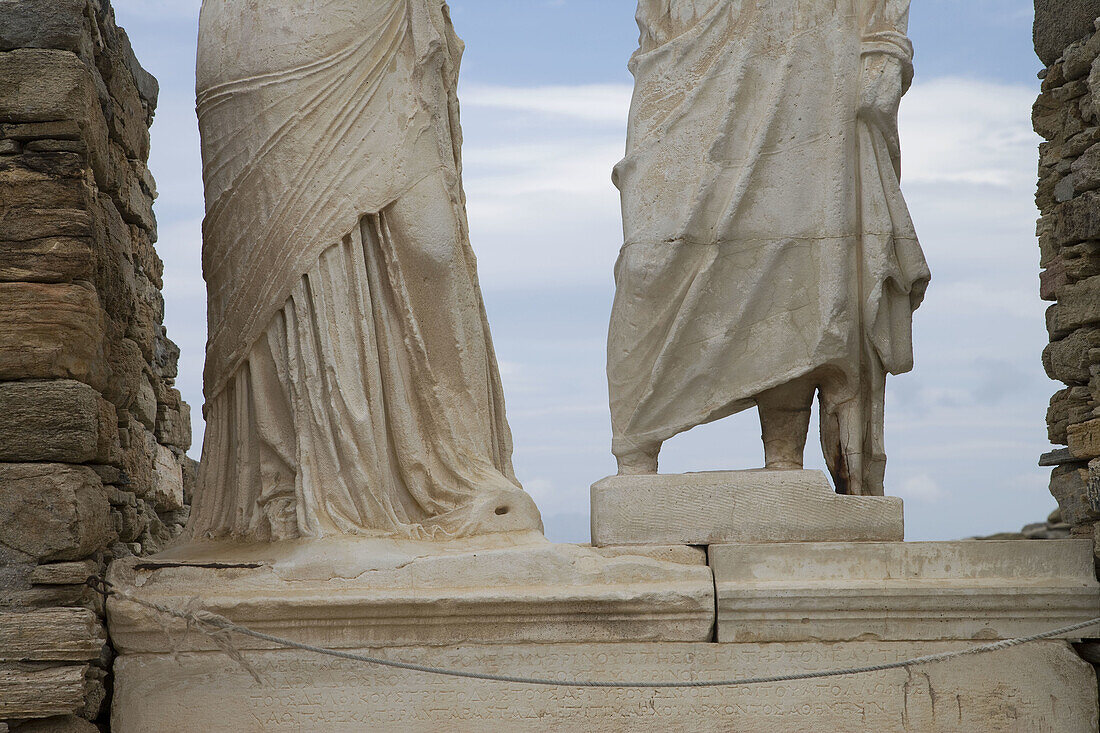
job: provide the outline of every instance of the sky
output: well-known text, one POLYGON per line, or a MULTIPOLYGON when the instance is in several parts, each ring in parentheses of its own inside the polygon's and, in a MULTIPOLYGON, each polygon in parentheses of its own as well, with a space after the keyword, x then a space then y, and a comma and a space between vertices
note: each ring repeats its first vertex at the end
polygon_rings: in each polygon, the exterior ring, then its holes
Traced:
MULTIPOLYGON (((1045 377, 1039 357, 1047 341, 1039 292, 1034 195, 1038 140, 1029 123, 1041 66, 1031 49, 1031 0, 912 0, 910 35, 917 49, 915 85, 902 103, 903 188, 934 278, 926 300, 914 318, 916 369, 887 383, 887 493, 905 499, 906 535, 909 540, 946 540, 1016 529, 1045 518, 1056 505, 1047 490, 1048 471, 1037 467, 1037 458, 1048 449, 1044 415, 1050 395, 1061 387, 1045 377)), ((463 157, 471 236, 505 388, 517 473, 542 510, 548 537, 562 542, 587 542, 589 485, 614 471, 604 370, 606 330, 613 291, 612 269, 622 238, 619 202, 609 171, 623 153, 632 80, 625 65, 637 42, 633 0, 449 0, 456 30, 466 43, 459 93, 465 142, 463 157)), ((196 459, 201 446, 201 385, 205 338, 205 291, 200 265, 203 201, 198 133, 194 112, 194 57, 199 0, 114 0, 117 20, 127 30, 140 62, 161 81, 161 97, 152 132, 151 169, 158 183, 159 251, 165 262, 166 327, 182 351, 178 385, 192 408, 196 459)), ((661 472, 754 468, 763 464, 756 411, 748 411, 675 437, 661 451, 661 472)), ((814 425, 807 450, 807 467, 823 467, 814 425)))

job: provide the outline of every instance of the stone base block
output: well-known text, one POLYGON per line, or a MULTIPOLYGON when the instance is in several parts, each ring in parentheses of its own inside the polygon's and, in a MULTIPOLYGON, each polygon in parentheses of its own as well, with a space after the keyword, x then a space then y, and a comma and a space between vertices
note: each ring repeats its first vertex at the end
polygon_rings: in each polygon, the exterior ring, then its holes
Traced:
POLYGON ((883 640, 890 641, 962 639, 985 640, 1016 638, 1100 617, 1100 588, 1094 575, 1091 540, 1023 540, 904 543, 816 543, 773 545, 713 545, 709 551, 718 594, 718 640, 722 642, 883 640))
MULTIPOLYGON (((183 608, 200 598, 201 607, 261 632, 329 648, 578 641, 706 641, 712 639, 715 614, 712 570, 690 555, 692 565, 628 553, 609 556, 591 548, 551 544, 535 532, 516 535, 496 535, 451 543, 338 538, 246 547, 220 546, 188 546, 145 560, 133 558, 112 564, 108 579, 119 589, 151 602, 183 608)), ((216 649, 209 639, 146 608, 119 598, 107 603, 112 642, 122 653, 216 649)), ((266 643, 244 638, 235 640, 241 648, 265 648, 266 643)))
MULTIPOLYGON (((1028 646, 914 669, 743 687, 671 689, 545 687, 442 677, 287 651, 250 651, 243 654, 263 680, 259 683, 222 653, 129 654, 116 659, 112 730, 116 733, 232 732, 237 733, 402 731, 408 733, 510 731, 599 733, 617 731, 737 731, 741 733, 867 733, 986 733, 1014 731, 1065 733, 1097 730, 1097 687, 1093 668, 1079 658, 1065 642, 1040 642, 1028 646)), ((965 643, 858 642, 829 644, 559 644, 382 649, 364 653, 448 668, 567 680, 667 681, 716 679, 840 668, 893 661, 966 647, 965 643)))
POLYGON ((845 496, 836 494, 821 471, 739 471, 606 477, 591 487, 592 540, 594 545, 647 545, 656 544, 709 545, 725 543, 823 542, 836 541, 902 541, 904 534, 902 499, 892 497, 845 496))

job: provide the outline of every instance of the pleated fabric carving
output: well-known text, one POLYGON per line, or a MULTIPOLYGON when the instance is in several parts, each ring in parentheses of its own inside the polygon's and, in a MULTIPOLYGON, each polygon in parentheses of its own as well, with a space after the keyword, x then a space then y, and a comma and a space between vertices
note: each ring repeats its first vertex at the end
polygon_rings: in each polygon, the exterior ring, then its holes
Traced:
POLYGON ((442 539, 516 530, 541 530, 540 514, 515 479, 501 385, 470 246, 462 188, 456 83, 461 49, 442 0, 313 0, 313 14, 286 0, 263 4, 207 0, 200 26, 200 114, 208 211, 204 229, 204 269, 210 292, 211 331, 206 370, 206 433, 199 482, 185 539, 277 540, 345 534, 413 539, 442 539))

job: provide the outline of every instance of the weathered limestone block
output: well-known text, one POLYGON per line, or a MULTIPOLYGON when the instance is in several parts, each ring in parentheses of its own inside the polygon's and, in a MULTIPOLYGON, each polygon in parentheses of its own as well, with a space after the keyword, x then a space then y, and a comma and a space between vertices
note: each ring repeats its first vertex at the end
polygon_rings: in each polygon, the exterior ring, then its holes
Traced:
POLYGON ((87 149, 83 141, 52 140, 35 140, 25 144, 24 149, 28 151, 44 153, 68 153, 81 154, 85 153, 87 149))
POLYGON ((157 80, 142 67, 136 58, 125 30, 116 25, 112 16, 102 12, 99 17, 99 32, 103 39, 104 52, 101 57, 107 56, 122 63, 129 72, 134 81, 148 114, 148 124, 152 123, 152 115, 157 103, 159 88, 157 80))
POLYGON ((141 353, 140 347, 130 339, 122 338, 113 344, 107 359, 112 372, 112 377, 104 393, 105 397, 113 403, 119 411, 120 415, 129 414, 132 404, 139 399, 139 392, 142 382, 148 382, 149 368, 141 353))
POLYGON ((183 451, 190 449, 192 438, 190 408, 182 399, 177 406, 158 405, 155 434, 158 441, 163 445, 179 448, 183 451))
POLYGON ((79 52, 83 46, 85 0, 20 0, 16 2, 0 2, 0 51, 27 48, 54 49, 79 52))
POLYGON ((98 563, 93 560, 43 564, 37 566, 30 575, 30 581, 35 584, 44 585, 67 585, 84 583, 90 576, 98 574, 100 567, 98 563))
MULTIPOLYGON (((1088 481, 1086 491, 1086 500, 1090 508, 1100 512, 1100 458, 1090 460, 1088 467, 1088 481)), ((1100 539, 1100 525, 1097 528, 1097 539, 1100 539)), ((1096 544, 1097 553, 1100 553, 1100 544, 1096 544)))
POLYGON ((824 543, 711 545, 707 554, 715 575, 718 598, 718 642, 897 641, 970 639, 975 640, 1009 639, 1093 619, 1100 608, 1100 588, 1094 571, 1091 542, 1079 540, 1051 540, 1043 542, 983 541, 888 543, 824 543))
POLYGON ((1057 181, 1053 190, 1055 201, 1059 203, 1067 201, 1073 198, 1075 191, 1075 174, 1071 173, 1057 181))
POLYGON ((104 319, 95 290, 81 285, 25 283, 0 283, 0 311, 5 315, 0 321, 0 380, 56 378, 72 378, 101 389, 106 376, 103 349, 104 319))
MULTIPOLYGON (((1100 308, 1096 307, 1100 300, 1100 276, 1095 276, 1079 282, 1067 285, 1060 289, 1058 295, 1059 301, 1047 309, 1047 327, 1052 339, 1057 340, 1065 337, 1075 330, 1084 326, 1100 323, 1100 308)), ((1097 204, 1100 215, 1100 199, 1097 204)))
MULTIPOLYGON (((714 584, 708 567, 663 561, 643 556, 606 557, 589 548, 551 544, 534 532, 442 542, 401 542, 337 536, 309 542, 258 544, 252 546, 211 544, 207 552, 193 545, 146 559, 117 560, 110 567, 107 578, 118 588, 157 603, 176 604, 201 594, 205 608, 257 629, 279 634, 292 628, 297 640, 335 648, 470 643, 504 644, 561 641, 704 641, 712 638, 714 618, 714 584)), ((210 640, 162 618, 141 606, 112 598, 107 604, 112 641, 116 648, 132 653, 212 649, 210 640)), ((267 643, 243 637, 234 641, 241 648, 267 648, 267 643)))
POLYGON ((595 552, 604 557, 618 557, 623 556, 650 557, 654 559, 689 565, 707 566, 707 553, 704 547, 680 545, 619 546, 596 547, 587 545, 583 547, 591 547, 595 552))
POLYGON ((43 560, 73 560, 85 557, 104 546, 110 538, 109 506, 100 478, 89 468, 59 464, 44 463, 40 464, 0 464, 0 543, 43 560))
POLYGON ((1077 114, 1068 114, 1066 118, 1066 125, 1061 133, 1068 138, 1062 146, 1062 154, 1066 158, 1065 165, 1068 173, 1069 160, 1080 156, 1087 149, 1100 141, 1100 127, 1087 126, 1077 114))
POLYGON ((79 713, 82 718, 95 719, 99 716, 103 703, 107 698, 106 682, 108 671, 98 666, 94 665, 87 670, 84 686, 84 704, 79 713))
POLYGON ((1062 54, 1063 61, 1062 65, 1063 75, 1067 82, 1074 83, 1086 80, 1091 70, 1095 59, 1100 51, 1100 40, 1093 31, 1095 29, 1091 28, 1067 46, 1062 54))
POLYGON ((1060 205, 1057 210, 1057 218, 1054 231, 1054 237, 1059 246, 1100 238, 1100 192, 1089 191, 1074 199, 1060 205))
MULTIPOLYGON (((0 540, 0 587, 10 590, 29 587, 31 575, 37 566, 37 558, 26 553, 18 551, 5 545, 0 540)), ((0 606, 4 606, 4 599, 0 594, 0 606)))
MULTIPOLYGON (((427 675, 284 651, 247 651, 244 656, 265 681, 259 688, 245 670, 221 653, 126 655, 116 661, 116 695, 112 710, 113 733, 181 733, 198 730, 210 733, 274 733, 309 730, 335 733, 398 729, 410 733, 479 733, 486 730, 577 733, 735 731, 742 733, 999 733, 1033 731, 1076 733, 1097 730, 1096 673, 1065 642, 1049 641, 988 655, 972 656, 943 664, 873 674, 742 687, 675 689, 572 688, 483 682, 427 675)), ((829 644, 555 644, 359 650, 365 654, 462 670, 569 680, 663 681, 714 680, 841 668, 888 662, 973 646, 958 642, 893 643, 853 642, 829 644)))
POLYGON ((1064 247, 1059 254, 1064 264, 1068 281, 1075 282, 1087 279, 1100 273, 1100 241, 1094 240, 1064 247))
MULTIPOLYGON (((1047 147, 1043 152, 1050 151, 1050 142, 1055 140, 1059 135, 1062 128, 1062 120, 1065 114, 1064 110, 1054 102, 1048 93, 1044 92, 1038 98, 1032 109, 1032 122, 1034 131, 1047 141, 1047 147)), ((1049 155, 1042 155, 1040 164, 1049 163, 1049 155)))
MULTIPOLYGON (((34 151, 33 147, 41 147, 41 143, 53 143, 53 148, 70 147, 82 147, 84 143, 77 141, 36 141, 27 144, 22 155, 0 157, 0 205, 3 209, 30 208, 80 209, 85 207, 88 196, 87 185, 83 178, 84 168, 83 156, 78 153, 57 149, 51 152, 34 151)), ((0 231, 0 239, 5 237, 0 231)))
POLYGON ((121 542, 127 543, 136 541, 145 533, 152 518, 151 513, 146 510, 146 504, 138 500, 135 494, 128 492, 116 492, 124 497, 128 497, 129 501, 122 503, 115 503, 112 499, 112 508, 111 519, 115 530, 121 542))
POLYGON ((161 331, 161 327, 164 317, 164 302, 162 292, 144 276, 137 275, 136 280, 136 292, 134 316, 125 335, 140 347, 145 363, 151 363, 155 360, 156 343, 161 331))
POLYGON ((1069 425, 1067 429, 1068 445, 1071 454, 1079 460, 1088 460, 1093 458, 1100 457, 1100 418, 1081 423, 1069 425))
POLYGON ((134 399, 129 406, 129 413, 148 430, 153 431, 156 425, 158 406, 153 386, 148 378, 144 377, 136 382, 134 395, 134 399))
POLYGON ((1074 175, 1074 183, 1075 191, 1079 193, 1100 188, 1100 146, 1093 146, 1088 149, 1078 158, 1071 163, 1071 170, 1074 175))
POLYGON ((90 610, 79 608, 50 608, 21 613, 0 612, 0 662, 91 661, 99 658, 106 640, 106 633, 99 619, 90 610))
POLYGON ((94 267, 94 257, 90 238, 49 237, 33 240, 16 242, 0 241, 0 282, 27 282, 60 283, 91 279, 94 267))
POLYGON ((1063 257, 1059 256, 1048 263, 1047 267, 1040 274, 1040 299, 1047 301, 1057 301, 1057 291, 1070 281, 1063 257))
POLYGON ((54 237, 89 237, 93 234, 91 217, 84 210, 72 209, 59 210, 49 209, 19 208, 21 209, 0 209, 0 237, 5 243, 36 240, 54 237))
POLYGON ((52 122, 62 120, 75 121, 79 124, 97 180, 103 187, 107 153, 105 146, 107 139, 106 124, 99 103, 91 71, 75 54, 66 51, 27 49, 22 49, 0 53, 0 78, 5 79, 5 93, 0 96, 0 122, 52 122))
POLYGON ((107 117, 112 139, 120 143, 127 157, 139 160, 147 160, 149 153, 149 133, 148 114, 132 74, 125 61, 114 49, 106 48, 97 58, 97 66, 109 93, 111 112, 107 117))
POLYGON ((98 264, 96 285, 103 293, 105 308, 111 316, 126 322, 132 317, 136 288, 134 268, 131 263, 133 256, 132 227, 127 224, 118 210, 113 199, 108 195, 102 193, 96 197, 92 210, 95 220, 94 224, 100 260, 98 264))
POLYGON ((167 446, 157 444, 153 470, 153 489, 150 497, 157 511, 172 511, 182 509, 184 505, 183 479, 181 465, 167 446))
POLYGON ((0 461, 16 462, 47 461, 70 463, 100 462, 109 463, 118 458, 118 433, 114 407, 100 396, 98 392, 85 384, 70 380, 41 381, 0 383, 0 413, 4 418, 0 423, 0 461))
POLYGON ((1100 520, 1100 499, 1094 491, 1090 492, 1089 473, 1087 466, 1081 462, 1057 467, 1053 470, 1049 487, 1052 494, 1060 506, 1064 520, 1071 525, 1081 525, 1100 520))
POLYGON ((112 194, 119 212, 127 223, 138 225, 148 230, 156 229, 156 221, 152 209, 152 199, 146 193, 128 158, 120 145, 113 142, 109 146, 108 154, 110 168, 106 173, 109 177, 100 183, 100 187, 112 194))
POLYGON ((185 503, 190 505, 193 497, 198 478, 199 462, 191 458, 184 454, 180 458, 183 474, 185 503))
POLYGON ((60 716, 31 721, 20 725, 15 733, 99 733, 99 729, 87 720, 69 714, 68 716, 60 716))
POLYGON ((27 669, 20 666, 4 665, 0 667, 0 719, 43 718, 81 712, 85 705, 85 679, 88 665, 75 665, 55 667, 44 669, 27 669))
POLYGON ((1090 388, 1078 386, 1058 391, 1052 396, 1047 414, 1048 436, 1051 443, 1057 445, 1066 445, 1068 441, 1067 429, 1069 425, 1084 422, 1091 419, 1093 409, 1097 406, 1090 388))
POLYGON ((822 471, 720 471, 699 473, 606 477, 592 486, 592 540, 595 545, 636 545, 659 544, 707 545, 729 542, 898 541, 903 539, 902 500, 892 497, 837 496, 822 471))
POLYGON ((127 481, 127 489, 141 498, 151 498, 154 487, 154 465, 159 447, 153 434, 139 424, 131 422, 124 432, 119 433, 123 441, 121 462, 127 481))
POLYGON ((136 225, 130 225, 130 229, 134 260, 138 272, 144 275, 159 289, 163 289, 163 262, 157 253, 153 243, 155 238, 146 230, 136 225))
POLYGON ((1089 329, 1078 329, 1063 339, 1049 344, 1043 352, 1043 365, 1049 377, 1067 384, 1087 384, 1091 376, 1089 352, 1092 347, 1089 329))

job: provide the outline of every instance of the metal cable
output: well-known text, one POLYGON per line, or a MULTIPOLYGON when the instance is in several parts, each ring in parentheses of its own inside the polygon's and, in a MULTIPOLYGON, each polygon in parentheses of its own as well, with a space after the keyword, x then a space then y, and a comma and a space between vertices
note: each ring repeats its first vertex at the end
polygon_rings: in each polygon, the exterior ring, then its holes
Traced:
POLYGON ((964 649, 917 657, 901 661, 841 669, 713 681, 701 680, 681 682, 621 682, 585 680, 563 681, 540 678, 454 670, 369 656, 302 643, 253 630, 235 623, 224 617, 207 611, 186 611, 147 601, 111 587, 106 581, 99 578, 89 578, 88 583, 99 592, 188 622, 204 633, 230 632, 272 643, 285 648, 296 649, 327 656, 392 668, 444 676, 518 684, 582 688, 637 688, 652 689, 730 687, 824 678, 908 668, 944 662, 961 657, 994 652, 1041 640, 1049 639, 1100 624, 1100 617, 1049 631, 964 649))

